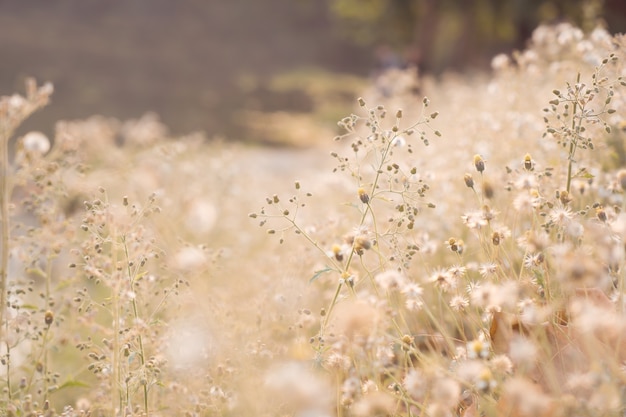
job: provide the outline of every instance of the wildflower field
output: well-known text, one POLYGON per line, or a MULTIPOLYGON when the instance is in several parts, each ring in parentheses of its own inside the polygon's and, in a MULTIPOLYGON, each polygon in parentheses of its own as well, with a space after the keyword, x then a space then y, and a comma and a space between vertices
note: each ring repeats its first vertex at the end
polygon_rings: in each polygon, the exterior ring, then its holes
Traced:
MULTIPOLYGON (((597 29, 587 34, 568 24, 537 27, 526 50, 494 57, 491 74, 447 75, 435 80, 408 70, 390 70, 354 96, 354 109, 333 128, 306 123, 307 147, 269 147, 207 139, 199 133, 173 138, 154 115, 124 122, 97 116, 78 121, 58 121, 53 139, 36 132, 14 135, 21 122, 53 100, 53 86, 29 81, 24 92, 0 98, 1 178, 0 415, 15 416, 422 416, 624 416, 626 407, 626 37, 597 29)), ((272 132, 299 128, 280 115, 267 118, 272 132)))

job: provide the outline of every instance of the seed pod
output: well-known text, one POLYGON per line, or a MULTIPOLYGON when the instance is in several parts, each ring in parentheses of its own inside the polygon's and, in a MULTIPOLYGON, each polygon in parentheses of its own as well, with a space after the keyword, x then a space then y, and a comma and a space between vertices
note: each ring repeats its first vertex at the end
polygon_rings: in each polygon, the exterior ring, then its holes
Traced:
POLYGON ((364 204, 368 204, 370 200, 370 198, 365 189, 361 188, 358 189, 358 194, 360 199, 364 204))
POLYGON ((530 154, 527 153, 524 158, 524 169, 528 170, 526 171, 530 171, 532 170, 534 166, 534 162, 531 157, 530 154))
POLYGON ((47 312, 46 310, 44 317, 44 321, 47 326, 49 326, 53 323, 54 319, 54 315, 49 309, 47 312))
POLYGON ((481 173, 485 170, 485 162, 481 155, 476 154, 474 157, 474 164, 477 171, 481 173))

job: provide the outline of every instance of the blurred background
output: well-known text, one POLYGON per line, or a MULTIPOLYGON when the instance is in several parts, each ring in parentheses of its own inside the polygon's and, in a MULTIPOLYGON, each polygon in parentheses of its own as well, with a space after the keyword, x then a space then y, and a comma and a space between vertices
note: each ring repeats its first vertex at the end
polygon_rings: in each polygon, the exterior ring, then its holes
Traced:
POLYGON ((55 84, 52 106, 34 116, 23 129, 39 129, 52 136, 56 120, 83 118, 96 114, 122 119, 137 118, 154 111, 175 135, 200 130, 211 136, 272 143, 272 139, 251 128, 248 117, 265 113, 316 114, 320 121, 332 123, 349 112, 362 85, 384 68, 416 65, 422 74, 440 75, 446 71, 469 72, 487 70, 494 54, 523 48, 533 29, 542 22, 571 21, 587 31, 600 22, 613 33, 626 31, 626 1, 620 0, 167 0, 0 0, 0 95, 22 92, 24 79, 29 76, 55 84))

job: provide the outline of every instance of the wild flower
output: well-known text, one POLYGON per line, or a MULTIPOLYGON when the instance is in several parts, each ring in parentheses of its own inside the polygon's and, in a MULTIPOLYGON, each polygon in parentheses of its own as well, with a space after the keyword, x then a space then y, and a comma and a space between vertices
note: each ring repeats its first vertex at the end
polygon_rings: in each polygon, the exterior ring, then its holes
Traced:
POLYGON ((545 259, 543 253, 528 253, 524 256, 524 260, 523 263, 524 267, 528 269, 532 269, 537 268, 541 266, 545 259))
POLYGON ((456 312, 463 312, 469 305, 469 301, 465 296, 461 295, 456 295, 451 298, 451 299, 449 303, 451 309, 456 312))
POLYGON ((570 225, 571 220, 573 219, 574 215, 572 211, 569 207, 565 206, 556 206, 551 210, 549 214, 551 221, 558 225, 562 227, 566 227, 570 225))
POLYGON ((453 265, 448 268, 448 272, 450 275, 456 279, 460 279, 464 277, 466 273, 467 269, 465 266, 457 265, 453 265))
POLYGON ((496 276, 497 273, 499 268, 497 263, 492 262, 488 262, 486 263, 482 263, 479 267, 478 271, 482 277, 484 279, 496 276))
MULTIPOLYGON (((584 33, 570 25, 538 28, 527 50, 494 60, 494 74, 473 79, 450 75, 437 82, 424 76, 419 87, 436 98, 415 97, 416 74, 400 70, 382 77, 386 95, 373 87, 338 125, 342 130, 329 151, 322 143, 309 150, 265 149, 193 136, 174 138, 154 115, 127 122, 101 117, 58 123, 54 139, 28 134, 15 140, 15 158, 5 165, 9 187, 3 189, 3 270, 6 294, 0 349, 1 413, 20 415, 144 414, 235 415, 338 415, 523 416, 623 414, 624 346, 624 211, 623 86, 625 37, 611 37, 603 28, 584 33), (264 205, 248 216, 270 234, 251 234, 240 221, 259 200, 264 205), (446 97, 441 113, 431 109, 438 97, 446 97), (298 181, 280 181, 293 173, 298 181), (321 155, 331 151, 329 164, 321 155), (445 125, 445 136, 434 125, 445 125)), ((0 98, 0 122, 12 128, 30 111, 44 104, 50 89, 30 85, 26 95, 0 98)))
POLYGON ((483 210, 475 210, 466 213, 461 216, 463 222, 469 229, 473 229, 478 230, 488 225, 488 221, 485 217, 485 214, 483 210))
POLYGON ((443 292, 449 292, 453 290, 457 287, 457 281, 456 277, 449 273, 449 270, 442 269, 438 269, 433 271, 428 278, 428 282, 433 283, 435 287, 439 289, 443 292))
POLYGON ((474 359, 479 358, 486 359, 490 354, 490 344, 484 337, 480 337, 471 341, 467 343, 466 352, 467 350, 467 357, 470 359, 474 359))

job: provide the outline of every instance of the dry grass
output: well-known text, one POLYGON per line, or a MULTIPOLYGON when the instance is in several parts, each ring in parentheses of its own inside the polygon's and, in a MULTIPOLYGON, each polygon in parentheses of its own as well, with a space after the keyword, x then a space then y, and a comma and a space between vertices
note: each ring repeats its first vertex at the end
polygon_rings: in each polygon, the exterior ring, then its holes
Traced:
MULTIPOLYGON (((265 149, 208 141, 198 134, 172 139, 154 116, 124 123, 101 118, 59 123, 54 141, 32 134, 17 139, 15 157, 4 165, 2 276, 7 296, 2 329, 2 413, 9 415, 101 415, 486 416, 623 415, 625 380, 624 255, 625 123, 625 40, 598 30, 586 35, 569 25, 537 28, 529 49, 511 57, 495 57, 492 76, 417 80, 412 72, 389 72, 361 96, 354 114, 341 120, 338 139, 306 150, 265 149)), ((4 97, 0 108, 5 152, 13 127, 46 102, 50 87, 30 87, 26 97, 4 97)))

